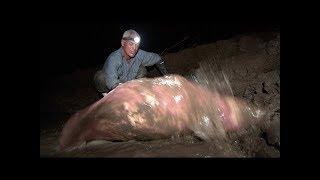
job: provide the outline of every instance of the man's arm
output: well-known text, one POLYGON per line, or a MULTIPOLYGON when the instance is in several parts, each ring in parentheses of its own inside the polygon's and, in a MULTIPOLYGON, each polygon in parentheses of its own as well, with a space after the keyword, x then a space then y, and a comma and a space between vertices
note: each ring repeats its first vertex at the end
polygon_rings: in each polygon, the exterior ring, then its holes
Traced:
POLYGON ((141 50, 139 50, 139 54, 141 57, 143 61, 142 60, 142 65, 147 66, 149 66, 156 65, 156 66, 160 72, 164 75, 168 74, 168 72, 166 68, 164 60, 157 54, 156 53, 148 52, 141 50))
POLYGON ((109 56, 106 61, 104 65, 104 71, 106 79, 106 84, 108 89, 111 90, 115 88, 120 82, 117 71, 120 66, 120 62, 121 63, 118 59, 113 56, 109 56))

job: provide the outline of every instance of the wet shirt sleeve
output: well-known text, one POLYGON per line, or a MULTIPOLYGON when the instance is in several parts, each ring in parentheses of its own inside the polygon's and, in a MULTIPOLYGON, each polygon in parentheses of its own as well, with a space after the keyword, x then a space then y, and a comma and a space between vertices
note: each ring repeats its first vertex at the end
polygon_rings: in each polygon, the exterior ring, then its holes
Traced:
POLYGON ((114 56, 109 56, 106 61, 104 65, 104 71, 106 79, 106 82, 107 88, 111 90, 112 89, 119 83, 120 83, 118 72, 117 72, 121 64, 121 61, 117 58, 114 56))
POLYGON ((139 50, 139 56, 142 60, 142 65, 147 66, 151 66, 157 63, 161 60, 161 58, 158 54, 150 52, 142 51, 144 50, 139 50))

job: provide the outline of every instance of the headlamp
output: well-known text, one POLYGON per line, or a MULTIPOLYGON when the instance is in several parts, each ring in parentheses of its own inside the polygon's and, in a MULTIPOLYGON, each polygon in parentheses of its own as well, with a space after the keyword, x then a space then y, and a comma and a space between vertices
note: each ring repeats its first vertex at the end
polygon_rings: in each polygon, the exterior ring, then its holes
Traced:
POLYGON ((132 38, 126 37, 122 39, 132 41, 135 43, 138 44, 140 43, 140 37, 136 36, 137 37, 132 38))
POLYGON ((140 42, 140 38, 139 37, 135 37, 134 40, 134 42, 138 44, 140 42))

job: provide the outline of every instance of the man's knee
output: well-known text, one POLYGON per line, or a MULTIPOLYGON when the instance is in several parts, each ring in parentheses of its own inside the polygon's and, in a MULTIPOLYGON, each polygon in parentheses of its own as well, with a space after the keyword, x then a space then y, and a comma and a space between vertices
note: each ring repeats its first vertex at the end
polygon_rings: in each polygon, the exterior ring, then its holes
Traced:
POLYGON ((96 88, 98 92, 105 93, 109 92, 109 90, 106 85, 106 81, 104 72, 101 70, 100 70, 96 72, 94 76, 94 80, 95 88, 96 88))

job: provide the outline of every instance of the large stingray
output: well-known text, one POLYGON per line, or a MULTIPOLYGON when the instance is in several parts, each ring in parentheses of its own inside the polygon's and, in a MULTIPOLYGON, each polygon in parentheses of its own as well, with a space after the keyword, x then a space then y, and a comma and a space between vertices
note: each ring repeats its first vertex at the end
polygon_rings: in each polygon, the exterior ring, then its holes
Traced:
POLYGON ((223 96, 218 93, 186 79, 178 75, 169 75, 164 77, 152 78, 146 78, 130 81, 120 85, 103 98, 91 105, 73 115, 65 124, 59 140, 59 145, 61 150, 69 150, 80 145, 85 142, 101 139, 112 141, 143 140, 150 140, 164 138, 168 138, 173 135, 188 133, 193 133, 200 138, 208 141, 217 138, 224 138, 227 131, 233 131, 246 126, 250 122, 259 120, 261 114, 260 110, 242 101, 231 96, 223 96))

